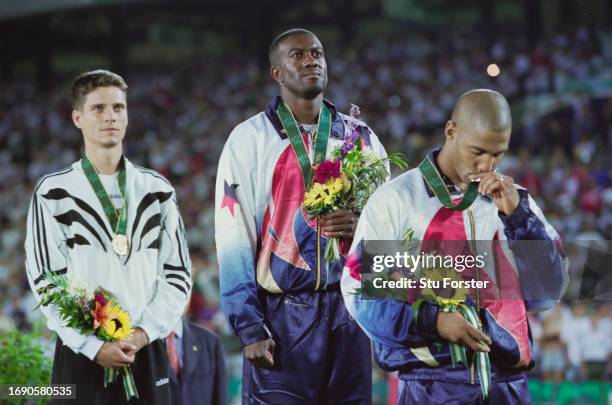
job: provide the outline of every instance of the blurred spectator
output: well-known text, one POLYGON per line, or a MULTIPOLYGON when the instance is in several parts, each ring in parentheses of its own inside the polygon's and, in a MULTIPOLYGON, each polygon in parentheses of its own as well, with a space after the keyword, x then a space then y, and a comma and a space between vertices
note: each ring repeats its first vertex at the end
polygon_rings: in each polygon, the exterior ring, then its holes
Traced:
POLYGON ((539 346, 540 346, 540 366, 542 373, 542 377, 547 380, 552 380, 558 382, 563 381, 563 374, 566 365, 565 352, 565 347, 561 339, 561 335, 562 315, 561 306, 558 305, 552 308, 542 323, 542 329, 539 346))

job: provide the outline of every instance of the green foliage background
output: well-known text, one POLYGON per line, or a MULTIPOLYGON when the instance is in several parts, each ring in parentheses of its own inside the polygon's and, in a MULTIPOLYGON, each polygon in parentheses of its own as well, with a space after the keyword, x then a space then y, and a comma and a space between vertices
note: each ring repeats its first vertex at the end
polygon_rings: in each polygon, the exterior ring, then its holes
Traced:
MULTIPOLYGON (((0 334, 0 384, 13 384, 46 385, 51 383, 52 360, 44 353, 39 343, 41 340, 41 335, 40 331, 36 330, 32 332, 24 332, 16 330, 0 334)), ((8 404, 24 404, 24 399, 14 400, 10 400, 4 399, 0 401, 1 405, 8 404)), ((49 400, 38 400, 27 403, 44 404, 49 403, 49 400)))

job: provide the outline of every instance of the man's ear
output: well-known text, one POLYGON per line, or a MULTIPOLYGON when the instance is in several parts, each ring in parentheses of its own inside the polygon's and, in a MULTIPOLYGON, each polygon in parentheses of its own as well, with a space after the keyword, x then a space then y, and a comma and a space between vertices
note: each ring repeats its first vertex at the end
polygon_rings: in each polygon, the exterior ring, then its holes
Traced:
POLYGON ((77 128, 81 129, 81 125, 80 121, 81 115, 81 111, 74 109, 72 111, 72 119, 73 123, 77 128))
POLYGON ((444 130, 446 140, 453 140, 457 137, 456 125, 452 120, 448 120, 445 127, 445 132, 444 130))
POLYGON ((282 72, 279 66, 278 65, 274 65, 270 67, 270 74, 274 81, 275 81, 280 85, 282 84, 284 80, 282 72))

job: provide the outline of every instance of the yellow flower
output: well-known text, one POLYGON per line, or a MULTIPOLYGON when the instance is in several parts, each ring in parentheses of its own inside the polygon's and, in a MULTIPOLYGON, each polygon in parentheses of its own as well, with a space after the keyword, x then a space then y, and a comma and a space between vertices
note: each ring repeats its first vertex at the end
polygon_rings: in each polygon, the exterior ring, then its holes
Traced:
POLYGON ((310 189, 306 193, 304 199, 304 207, 314 207, 321 203, 328 196, 325 185, 315 182, 310 189))
POLYGON ((342 175, 343 191, 344 192, 348 192, 350 189, 352 184, 351 183, 344 175, 342 175))
POLYGON ((101 326, 108 335, 114 339, 118 340, 122 340, 124 339, 133 332, 130 318, 127 312, 121 309, 118 305, 108 302, 106 313, 108 317, 101 326))
POLYGON ((335 197, 335 194, 328 194, 324 199, 324 205, 333 205, 335 197))
POLYGON ((318 196, 312 197, 314 196, 305 196, 304 201, 304 207, 309 208, 314 207, 320 203, 323 200, 322 197, 318 196))
POLYGON ((331 195, 335 195, 342 191, 343 187, 343 183, 341 178, 335 178, 337 179, 332 179, 328 180, 325 184, 331 195))

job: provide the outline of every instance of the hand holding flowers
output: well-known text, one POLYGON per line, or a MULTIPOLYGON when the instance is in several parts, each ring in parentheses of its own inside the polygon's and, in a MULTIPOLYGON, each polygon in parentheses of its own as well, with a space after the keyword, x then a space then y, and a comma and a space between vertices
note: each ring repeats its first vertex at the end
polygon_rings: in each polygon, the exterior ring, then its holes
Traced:
POLYGON ((107 291, 101 288, 92 291, 69 280, 63 276, 47 273, 45 277, 49 284, 39 290, 41 300, 38 306, 45 306, 52 305, 66 325, 77 330, 83 335, 93 335, 105 342, 97 354, 95 359, 97 363, 105 367, 104 382, 105 387, 114 382, 118 374, 122 375, 125 394, 128 400, 132 397, 139 398, 134 379, 129 365, 134 361, 136 351, 143 346, 138 346, 142 340, 142 334, 147 335, 140 328, 135 337, 128 312, 122 309, 111 294, 107 291))

